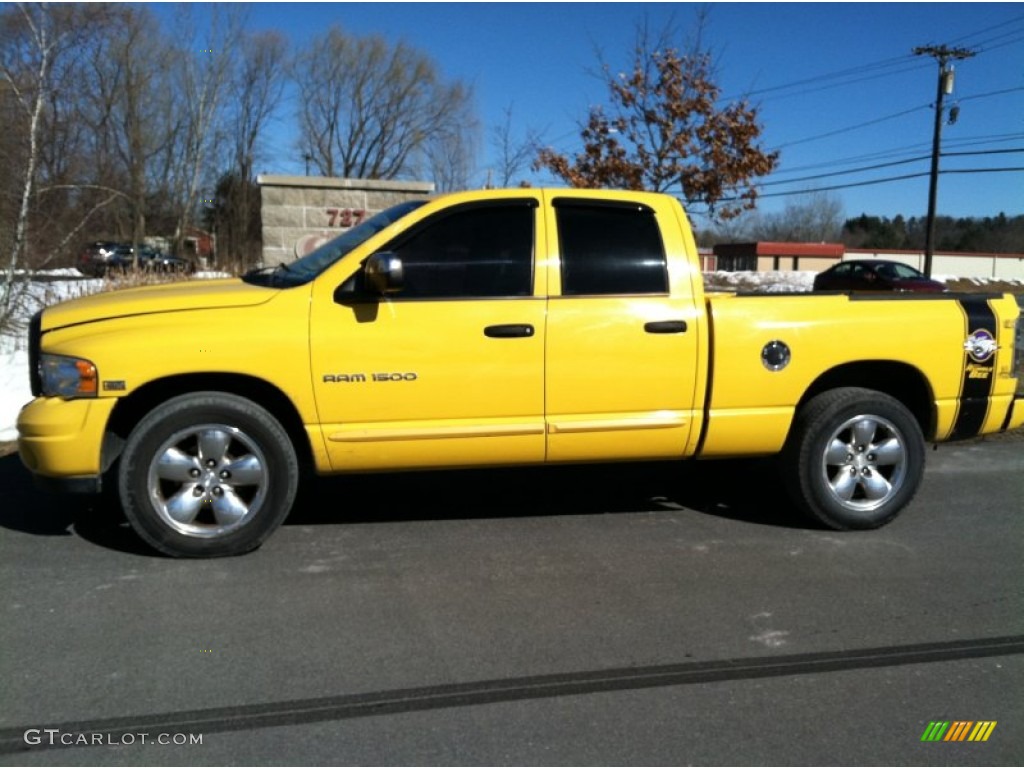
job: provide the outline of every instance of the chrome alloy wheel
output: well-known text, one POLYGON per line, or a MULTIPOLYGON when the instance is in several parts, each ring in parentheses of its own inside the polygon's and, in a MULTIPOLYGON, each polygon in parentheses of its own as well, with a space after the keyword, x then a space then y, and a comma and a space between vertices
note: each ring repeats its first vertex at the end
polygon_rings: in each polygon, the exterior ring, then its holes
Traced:
POLYGON ((222 424, 202 424, 178 431, 161 445, 150 464, 147 477, 147 489, 157 514, 170 527, 185 535, 202 538, 216 538, 233 532, 255 517, 266 498, 268 485, 267 460, 255 441, 240 429, 222 424))
POLYGON ((835 501, 851 511, 866 512, 879 508, 899 491, 907 474, 907 454, 905 437, 891 421, 875 415, 859 415, 845 421, 832 435, 822 456, 821 471, 828 489, 835 501))

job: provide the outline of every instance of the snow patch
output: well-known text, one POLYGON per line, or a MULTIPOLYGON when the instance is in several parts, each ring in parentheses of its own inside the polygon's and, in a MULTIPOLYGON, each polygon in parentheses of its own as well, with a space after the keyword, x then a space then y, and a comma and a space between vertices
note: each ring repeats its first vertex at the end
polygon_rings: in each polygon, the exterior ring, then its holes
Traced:
POLYGON ((809 292, 813 289, 813 281, 818 272, 810 271, 782 272, 765 272, 743 271, 734 272, 716 271, 703 274, 707 290, 727 290, 739 292, 774 293, 809 292))
POLYGON ((0 336, 0 442, 17 440, 17 433, 15 427, 17 416, 22 407, 32 399, 28 377, 28 353, 23 344, 21 349, 17 348, 16 340, 6 336, 0 336))

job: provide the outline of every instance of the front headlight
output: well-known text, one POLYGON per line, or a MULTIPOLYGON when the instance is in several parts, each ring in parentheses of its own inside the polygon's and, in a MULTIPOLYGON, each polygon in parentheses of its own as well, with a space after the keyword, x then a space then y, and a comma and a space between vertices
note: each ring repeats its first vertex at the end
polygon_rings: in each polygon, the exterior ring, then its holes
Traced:
POLYGON ((56 396, 68 398, 85 397, 96 397, 98 388, 98 373, 94 364, 87 360, 59 355, 41 354, 39 361, 39 373, 42 385, 42 394, 46 396, 56 396))

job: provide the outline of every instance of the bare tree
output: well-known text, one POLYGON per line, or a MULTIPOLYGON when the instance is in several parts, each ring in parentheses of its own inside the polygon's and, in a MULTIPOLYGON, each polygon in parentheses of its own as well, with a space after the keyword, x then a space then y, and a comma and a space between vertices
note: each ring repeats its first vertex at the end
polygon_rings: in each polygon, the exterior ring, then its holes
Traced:
POLYGON ((229 140, 233 149, 233 163, 238 172, 245 178, 251 177, 254 171, 259 141, 281 99, 285 83, 284 73, 287 48, 284 38, 275 31, 244 36, 238 48, 237 64, 229 98, 233 106, 228 115, 229 140))
POLYGON ((470 178, 475 171, 479 142, 480 127, 468 102, 464 106, 463 114, 452 114, 447 125, 439 127, 424 144, 424 152, 436 189, 441 192, 448 192, 468 189, 470 185, 470 178))
POLYGON ((301 145, 322 175, 373 179, 392 179, 411 172, 430 138, 451 125, 451 114, 463 114, 471 94, 461 82, 443 83, 432 60, 402 42, 390 47, 381 37, 352 38, 334 26, 297 56, 291 71, 298 88, 301 145))
POLYGON ((244 21, 244 6, 222 6, 214 4, 209 7, 209 26, 204 30, 200 29, 188 5, 181 5, 175 35, 175 77, 177 110, 180 117, 172 161, 172 188, 176 217, 175 230, 177 251, 181 249, 196 212, 201 189, 205 183, 213 185, 213 173, 209 170, 207 162, 219 140, 225 139, 226 129, 223 104, 232 71, 232 64, 238 53, 244 21))
POLYGON ((708 245, 724 242, 762 241, 785 242, 841 242, 845 220, 842 202, 829 192, 810 191, 786 203, 782 211, 771 213, 756 211, 748 212, 731 220, 717 222, 714 228, 701 233, 700 245, 708 245))
POLYGON ((783 211, 772 218, 770 228, 766 234, 770 234, 773 240, 797 242, 840 242, 845 216, 842 202, 829 192, 813 191, 787 202, 783 211))
POLYGON ((524 170, 529 168, 543 141, 541 133, 533 129, 528 129, 522 139, 516 138, 513 128, 513 107, 510 103, 505 109, 503 121, 492 129, 491 144, 496 154, 496 186, 504 188, 512 186, 515 182, 515 178, 524 170))
MULTIPOLYGON (((67 38, 68 30, 59 28, 58 22, 44 7, 23 5, 19 8, 23 35, 12 35, 20 44, 13 57, 5 56, 2 65, 3 75, 28 125, 27 138, 27 151, 20 199, 3 287, 0 297, 0 318, 7 318, 11 304, 15 273, 25 249, 31 200, 33 196, 39 159, 43 112, 52 88, 52 75, 55 63, 67 38)), ((16 22, 8 16, 5 26, 16 22)), ((5 39, 11 33, 5 28, 5 39)))
POLYGON ((694 226, 694 233, 697 244, 701 247, 709 247, 721 243, 732 243, 749 242, 768 238, 760 238, 758 234, 758 227, 763 218, 762 214, 758 211, 746 211, 732 218, 717 221, 704 227, 694 226))
MULTIPOLYGON (((103 7, 56 4, 22 4, 0 12, 0 81, 3 85, 1 103, 5 114, 5 161, 11 178, 17 180, 6 187, 15 197, 0 208, 4 218, 2 230, 11 234, 2 240, 7 256, 0 296, 0 325, 6 324, 20 295, 14 286, 18 267, 27 266, 33 220, 47 213, 39 198, 46 192, 66 191, 81 186, 68 183, 67 176, 72 173, 69 146, 75 142, 74 116, 64 115, 69 106, 64 94, 86 48, 83 42, 96 27, 94 22, 103 15, 103 7)), ((103 203, 88 208, 61 240, 55 240, 52 233, 44 232, 48 240, 59 252, 103 203)))
POLYGON ((218 258, 229 262, 236 270, 252 265, 261 257, 260 202, 254 176, 261 138, 281 99, 284 86, 284 66, 287 50, 284 38, 274 31, 244 36, 239 47, 234 74, 228 95, 227 136, 225 146, 229 147, 229 154, 222 162, 231 169, 222 175, 217 183, 212 203, 207 207, 207 221, 216 233, 218 241, 218 258))
POLYGON ((121 190, 126 197, 129 214, 127 234, 134 243, 141 243, 147 232, 147 218, 157 187, 163 191, 161 199, 168 199, 167 181, 173 167, 172 139, 181 129, 181 113, 175 102, 171 66, 175 55, 160 35, 155 20, 148 9, 131 6, 116 6, 117 23, 112 25, 88 75, 88 105, 85 118, 96 137, 98 168, 108 177, 110 186, 121 190))

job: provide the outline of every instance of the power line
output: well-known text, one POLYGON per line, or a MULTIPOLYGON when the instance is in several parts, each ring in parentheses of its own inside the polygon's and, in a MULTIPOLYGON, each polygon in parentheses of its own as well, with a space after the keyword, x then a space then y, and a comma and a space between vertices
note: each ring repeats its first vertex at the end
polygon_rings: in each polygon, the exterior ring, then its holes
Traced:
POLYGON ((949 169, 940 171, 940 174, 962 174, 985 173, 1024 172, 1024 167, 1005 167, 1003 168, 966 169, 949 169))
MULTIPOLYGON (((830 172, 791 179, 767 181, 757 185, 761 187, 784 185, 850 175, 928 160, 931 155, 926 154, 909 158, 846 170, 830 172)), ((942 157, 986 156, 1001 154, 1024 153, 1024 148, 1016 148, 1012 149, 990 150, 967 152, 941 152, 942 157)))
MULTIPOLYGON (((766 99, 759 99, 760 102, 799 97, 833 88, 847 86, 922 69, 928 65, 915 63, 911 66, 907 66, 898 70, 887 72, 877 72, 873 74, 864 74, 866 68, 862 67, 847 71, 843 76, 845 80, 839 83, 818 85, 818 86, 797 91, 770 96, 766 99), (859 77, 853 77, 857 74, 863 75, 859 77)), ((807 84, 812 85, 817 82, 824 82, 837 78, 828 75, 815 78, 811 78, 788 85, 756 90, 741 95, 717 100, 721 102, 729 102, 748 98, 766 93, 770 93, 782 90, 787 90, 797 84, 807 84)))
POLYGON ((890 58, 845 69, 826 73, 781 84, 753 90, 745 92, 744 97, 754 96, 786 90, 805 85, 811 85, 832 80, 845 78, 864 73, 864 72, 887 68, 907 63, 913 60, 910 56, 902 55, 902 56, 890 58))
MULTIPOLYGON (((746 96, 768 95, 772 98, 780 98, 832 88, 924 68, 929 65, 907 67, 910 57, 895 57, 854 68, 850 68, 747 92, 746 96), (784 91, 802 87, 798 93, 779 94, 784 91)), ((891 183, 930 176, 934 179, 945 174, 975 174, 1021 172, 1024 168, 1014 167, 996 168, 938 169, 937 165, 931 171, 914 173, 822 187, 813 190, 823 192, 891 183)), ((998 29, 1000 33, 977 41, 972 45, 985 51, 1012 45, 1024 39, 1019 28, 1013 28, 1024 16, 1018 16, 1007 21, 963 36, 954 41, 958 43, 977 38, 998 29)), ((764 182, 760 187, 790 184, 848 175, 918 162, 928 159, 928 154, 850 169, 833 171, 799 178, 764 182)), ((917 111, 923 107, 915 108, 832 131, 777 145, 776 150, 835 136, 898 118, 917 111)), ((790 169, 782 173, 790 173, 817 168, 830 168, 863 160, 890 157, 906 151, 923 149, 928 144, 917 144, 842 160, 790 169)), ((996 134, 982 137, 964 138, 950 142, 951 146, 968 147, 1017 140, 1024 134, 996 134)), ((997 149, 978 151, 952 151, 942 152, 933 144, 933 163, 941 156, 950 157, 981 156, 1023 152, 1024 149, 997 149)), ((925 53, 945 59, 966 58, 975 53, 959 49, 932 46, 915 49, 915 56, 925 53)), ((1022 91, 1024 86, 962 97, 958 101, 962 102, 1022 91)), ((784 197, 807 193, 793 190, 760 194, 761 198, 784 197)), ((943 82, 940 78, 940 90, 936 105, 941 105, 943 82)), ((724 198, 723 202, 739 201, 740 197, 724 198)))
MULTIPOLYGON (((932 105, 920 106, 872 120, 778 145, 774 149, 781 149, 840 135, 901 117, 932 105)), ((928 157, 903 158, 887 163, 880 163, 866 167, 828 172, 822 174, 794 179, 765 182, 762 186, 797 183, 803 181, 811 181, 918 162, 928 157)), ((958 49, 925 47, 914 50, 919 55, 923 53, 948 58, 967 58, 972 53, 958 49)), ((1023 91, 1024 87, 1014 87, 961 97, 958 101, 963 102, 976 100, 1023 91)), ((940 153, 933 145, 934 161, 943 156, 960 156, 1001 153, 1003 150, 994 150, 989 153, 984 152, 972 153, 940 153)), ((883 183, 887 180, 876 180, 832 187, 822 191, 883 183)), ((902 177, 893 177, 887 181, 895 181, 916 177, 911 175, 902 177)), ((834 160, 832 163, 820 164, 816 167, 836 167, 834 160)), ((894 154, 893 152, 873 155, 879 158, 894 154)), ((940 175, 935 168, 931 174, 936 177, 940 175)), ((971 146, 960 141, 957 146, 971 146)))
POLYGON ((844 82, 833 85, 823 85, 816 87, 784 94, 780 94, 760 101, 775 101, 785 99, 801 97, 838 87, 856 84, 880 79, 894 75, 906 73, 927 68, 927 64, 918 64, 894 72, 886 72, 850 79, 844 82))
POLYGON ((971 152, 942 152, 941 157, 967 156, 980 156, 1002 154, 1008 154, 1024 152, 1024 148, 1015 148, 1011 149, 990 150, 971 152))
POLYGON ((1024 86, 1020 86, 1018 87, 1010 88, 969 96, 962 97, 957 99, 959 102, 975 100, 992 96, 1016 92, 1024 91, 1024 86))
MULTIPOLYGON (((758 198, 772 198, 806 194, 810 192, 824 192, 875 185, 926 177, 930 176, 930 170, 916 173, 830 186, 824 187, 816 187, 812 190, 794 190, 783 192, 775 192, 758 195, 758 198)), ((1024 172, 1024 167, 1005 167, 1003 168, 944 169, 939 171, 939 175, 956 174, 977 174, 1015 172, 1024 172)), ((721 199, 725 202, 739 201, 740 197, 721 199)))
POLYGON ((911 158, 883 163, 847 170, 830 172, 814 175, 801 177, 793 179, 769 181, 757 185, 761 187, 791 184, 859 173, 918 162, 929 159, 930 155, 921 155, 911 158))
MULTIPOLYGON (((926 62, 918 63, 914 55, 903 55, 876 61, 772 86, 747 91, 742 94, 722 99, 719 101, 733 101, 737 99, 776 93, 808 85, 815 85, 835 80, 844 81, 828 86, 818 87, 775 98, 780 98, 801 95, 833 87, 840 87, 882 77, 907 73, 929 67, 926 62), (864 77, 855 77, 865 73, 874 73, 864 77), (890 72, 878 72, 886 69, 895 69, 890 72)), ((982 48, 1012 35, 1020 35, 1021 29, 1006 29, 1024 20, 1023 15, 1009 19, 1003 23, 990 26, 955 39, 953 43, 962 43, 995 30, 1003 30, 1001 34, 973 43, 974 47, 991 50, 1024 40, 1024 36, 1012 38, 986 48, 982 48)))
POLYGON ((781 149, 826 138, 839 135, 866 127, 884 122, 916 112, 922 109, 929 108, 931 104, 927 103, 903 111, 847 127, 801 139, 792 141, 777 145, 773 149, 781 149))
POLYGON ((1009 133, 1007 134, 993 134, 971 137, 964 137, 952 139, 948 142, 948 145, 959 146, 966 146, 990 144, 1016 140, 1024 137, 1024 133, 1009 133))
MULTIPOLYGON (((781 149, 838 135, 856 130, 907 115, 924 108, 934 106, 930 103, 879 118, 821 134, 776 145, 773 149, 781 149)), ((1009 93, 1024 91, 1024 86, 1019 86, 958 98, 958 102, 971 101, 1009 93)))
POLYGON ((1024 40, 1024 36, 1005 41, 996 45, 989 45, 978 49, 978 53, 987 53, 994 50, 1018 43, 1024 40))
MULTIPOLYGON (((811 163, 777 170, 772 173, 772 177, 824 168, 840 167, 860 162, 878 160, 895 156, 901 156, 908 152, 916 153, 925 150, 929 147, 929 142, 919 142, 914 144, 891 148, 870 153, 842 158, 838 158, 818 163, 811 163)), ((1009 134, 994 134, 960 138, 947 141, 946 145, 952 147, 967 147, 980 146, 1024 139, 1024 133, 1013 133, 1009 134)))
POLYGON ((1024 22, 1024 14, 1010 19, 1006 21, 954 39, 949 42, 955 44, 969 44, 975 47, 979 47, 1008 36, 1018 34, 1021 30, 1006 30, 1019 22, 1024 22), (995 30, 1003 30, 1001 34, 989 39, 967 43, 973 38, 995 30))

